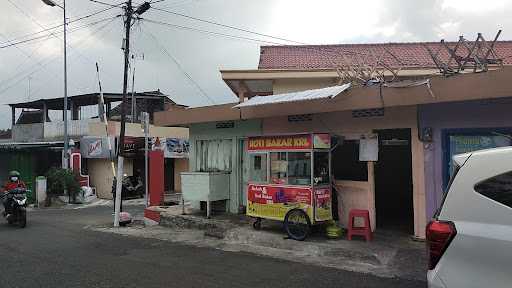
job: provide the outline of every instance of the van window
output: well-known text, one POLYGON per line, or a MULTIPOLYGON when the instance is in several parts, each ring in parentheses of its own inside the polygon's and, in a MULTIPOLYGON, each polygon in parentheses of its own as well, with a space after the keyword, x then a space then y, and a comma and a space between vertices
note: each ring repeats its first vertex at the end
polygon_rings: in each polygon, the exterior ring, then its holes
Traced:
POLYGON ((474 188, 476 192, 486 197, 512 208, 512 171, 495 176, 476 184, 474 188))

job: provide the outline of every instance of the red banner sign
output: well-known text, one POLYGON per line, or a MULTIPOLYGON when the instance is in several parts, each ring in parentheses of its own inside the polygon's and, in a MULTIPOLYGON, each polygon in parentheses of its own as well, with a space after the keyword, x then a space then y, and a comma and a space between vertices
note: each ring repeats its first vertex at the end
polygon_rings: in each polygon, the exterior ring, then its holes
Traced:
POLYGON ((312 139, 311 134, 304 134, 300 135, 266 136, 257 137, 253 137, 249 138, 248 143, 248 150, 251 151, 276 150, 307 150, 313 148, 313 143, 312 139))
POLYGON ((310 187, 281 187, 262 185, 256 185, 250 184, 248 188, 248 200, 252 202, 261 204, 296 203, 312 204, 312 192, 310 187))

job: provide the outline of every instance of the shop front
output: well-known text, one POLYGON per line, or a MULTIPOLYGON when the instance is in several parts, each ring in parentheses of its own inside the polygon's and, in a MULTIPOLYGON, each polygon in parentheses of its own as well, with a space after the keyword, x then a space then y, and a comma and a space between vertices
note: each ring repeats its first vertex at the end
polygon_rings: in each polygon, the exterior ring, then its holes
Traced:
POLYGON ((329 134, 298 134, 296 135, 282 135, 249 137, 247 140, 250 166, 247 193, 247 216, 256 217, 255 228, 259 228, 262 219, 285 221, 285 228, 289 226, 290 216, 294 213, 302 218, 306 231, 296 231, 292 229, 286 229, 292 238, 306 238, 309 226, 314 224, 332 219, 331 182, 331 157, 330 153, 331 143, 329 134))
MULTIPOLYGON (((99 198, 108 199, 112 199, 112 184, 114 177, 114 172, 112 169, 112 159, 116 160, 117 143, 117 139, 113 137, 86 136, 81 138, 80 152, 86 172, 90 177, 90 185, 96 189, 99 198)), ((149 139, 150 143, 149 150, 163 150, 164 164, 161 168, 164 172, 164 191, 167 193, 180 192, 181 185, 179 175, 180 173, 188 170, 188 163, 189 147, 188 140, 185 139, 173 138, 154 137, 149 139)), ((125 155, 124 168, 124 175, 129 177, 133 176, 132 182, 139 181, 144 183, 145 179, 145 170, 144 137, 125 137, 124 151, 125 155)))
POLYGON ((422 238, 425 230, 424 171, 423 144, 418 136, 416 107, 391 107, 378 111, 370 110, 344 111, 304 115, 291 117, 287 116, 268 117, 263 119, 263 135, 282 134, 298 134, 310 131, 326 131, 337 140, 331 147, 331 157, 332 181, 338 196, 333 202, 337 202, 338 210, 332 215, 338 217, 342 225, 346 227, 348 223, 348 214, 351 209, 361 209, 369 211, 372 230, 381 230, 396 231, 422 238))
POLYGON ((443 192, 453 171, 453 165, 452 160, 454 155, 479 150, 512 145, 512 119, 509 114, 512 107, 512 98, 485 100, 423 105, 419 107, 420 123, 423 134, 430 136, 424 144, 425 156, 426 194, 427 217, 431 218, 440 204, 443 196, 443 192))

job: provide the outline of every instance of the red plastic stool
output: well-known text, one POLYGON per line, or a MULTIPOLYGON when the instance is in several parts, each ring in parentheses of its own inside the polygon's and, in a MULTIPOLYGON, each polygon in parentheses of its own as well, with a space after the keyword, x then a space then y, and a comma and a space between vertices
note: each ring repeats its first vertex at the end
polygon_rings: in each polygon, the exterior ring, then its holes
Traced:
POLYGON ((351 209, 349 213, 348 234, 348 240, 352 240, 352 236, 355 235, 365 236, 366 241, 368 241, 372 240, 372 236, 371 227, 369 216, 369 212, 368 210, 356 209, 351 209), (354 227, 354 221, 355 217, 360 217, 364 219, 364 226, 362 227, 354 227))

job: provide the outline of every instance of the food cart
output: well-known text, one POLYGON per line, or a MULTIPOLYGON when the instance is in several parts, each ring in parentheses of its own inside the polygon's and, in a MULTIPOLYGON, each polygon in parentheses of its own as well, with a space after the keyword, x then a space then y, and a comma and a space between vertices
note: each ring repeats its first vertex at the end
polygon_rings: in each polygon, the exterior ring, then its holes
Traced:
POLYGON ((332 219, 331 186, 331 156, 330 152, 331 144, 331 138, 329 134, 310 134, 266 136, 249 137, 247 147, 249 158, 249 177, 247 193, 247 215, 256 218, 253 226, 256 230, 261 228, 261 219, 284 221, 284 227, 290 238, 303 241, 308 235, 312 225, 332 219))

